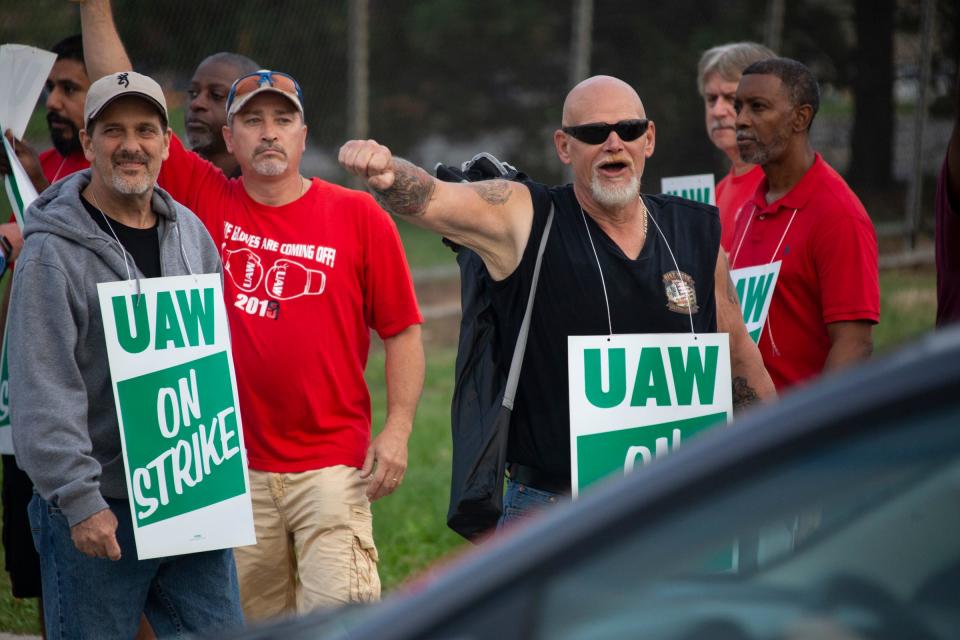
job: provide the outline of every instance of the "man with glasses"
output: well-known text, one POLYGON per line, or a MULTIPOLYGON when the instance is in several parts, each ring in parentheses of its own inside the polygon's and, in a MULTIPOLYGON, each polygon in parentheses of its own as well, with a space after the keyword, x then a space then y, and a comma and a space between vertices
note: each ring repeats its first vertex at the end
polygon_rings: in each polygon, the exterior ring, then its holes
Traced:
POLYGON ((559 159, 573 168, 574 184, 556 187, 496 180, 464 184, 441 182, 374 141, 350 141, 340 149, 340 163, 350 172, 364 178, 383 208, 478 252, 487 268, 493 307, 505 354, 499 361, 509 363, 525 307, 541 238, 552 202, 557 208, 543 258, 524 361, 510 426, 507 456, 510 474, 502 521, 555 502, 570 491, 570 454, 567 337, 572 335, 616 333, 675 333, 729 331, 734 401, 737 407, 774 395, 757 351, 746 332, 723 254, 719 252, 719 221, 714 207, 672 197, 640 195, 640 184, 646 160, 654 153, 655 129, 634 89, 617 78, 598 76, 582 81, 568 94, 563 109, 563 126, 553 134, 559 159))
POLYGON ((872 326, 879 321, 878 248, 874 227, 861 202, 845 182, 810 146, 809 131, 819 106, 819 86, 808 68, 795 60, 777 58, 756 62, 744 70, 736 93, 737 139, 741 160, 762 166, 765 176, 737 221, 730 257, 734 269, 779 263, 779 272, 759 346, 765 364, 778 390, 808 380, 825 371, 845 367, 869 357, 872 351, 872 326))
MULTIPOLYGON (((392 493, 401 484, 407 464, 407 444, 425 373, 419 315, 408 267, 395 225, 368 194, 301 176, 300 165, 307 135, 301 88, 291 76, 263 69, 236 79, 226 99, 225 144, 241 166, 242 179, 227 179, 219 169, 185 149, 175 135, 158 183, 202 218, 221 251, 250 472, 257 545, 236 550, 245 614, 251 620, 380 597, 370 502, 392 493), (386 355, 387 415, 382 431, 371 441, 371 401, 364 377, 372 328, 383 340, 386 355)), ((93 76, 130 64, 113 23, 109 1, 88 0, 82 4, 86 59, 93 76)))

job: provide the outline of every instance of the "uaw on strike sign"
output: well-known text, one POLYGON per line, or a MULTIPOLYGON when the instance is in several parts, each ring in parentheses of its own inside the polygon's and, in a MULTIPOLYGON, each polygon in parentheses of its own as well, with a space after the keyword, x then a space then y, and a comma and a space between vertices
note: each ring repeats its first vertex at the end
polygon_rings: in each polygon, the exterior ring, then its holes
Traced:
POLYGON ((572 490, 575 498, 584 487, 614 473, 626 473, 672 451, 698 432, 729 421, 732 415, 731 379, 728 334, 646 334, 568 337, 572 490))
POLYGON ((246 456, 225 310, 219 274, 140 279, 138 296, 135 281, 100 283, 98 289, 121 435, 129 499, 138 555, 142 559, 254 544, 255 539, 247 473, 246 456))

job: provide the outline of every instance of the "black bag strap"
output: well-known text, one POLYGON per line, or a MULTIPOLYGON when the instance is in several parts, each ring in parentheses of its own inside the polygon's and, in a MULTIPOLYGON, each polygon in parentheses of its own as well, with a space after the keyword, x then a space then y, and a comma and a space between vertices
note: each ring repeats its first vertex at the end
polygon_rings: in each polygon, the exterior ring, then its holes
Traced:
POLYGON ((539 246, 533 274, 533 278, 525 312, 512 358, 502 403, 504 407, 512 411, 525 351, 529 330, 530 320, 544 252, 554 216, 555 207, 551 200, 551 206, 541 241, 539 246))

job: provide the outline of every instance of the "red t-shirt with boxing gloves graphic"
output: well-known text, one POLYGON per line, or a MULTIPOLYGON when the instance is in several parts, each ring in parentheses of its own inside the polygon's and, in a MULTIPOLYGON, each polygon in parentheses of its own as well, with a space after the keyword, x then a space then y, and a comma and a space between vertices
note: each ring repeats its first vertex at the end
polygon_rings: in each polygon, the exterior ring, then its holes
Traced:
POLYGON ((220 248, 224 267, 224 293, 230 321, 238 387, 250 468, 273 472, 300 472, 340 464, 361 467, 369 444, 371 415, 370 399, 363 375, 370 343, 370 328, 386 339, 422 321, 396 225, 368 194, 313 179, 310 188, 296 201, 276 208, 255 202, 246 192, 241 179, 227 179, 218 168, 188 150, 174 136, 169 159, 163 163, 159 182, 174 198, 198 214, 220 248))

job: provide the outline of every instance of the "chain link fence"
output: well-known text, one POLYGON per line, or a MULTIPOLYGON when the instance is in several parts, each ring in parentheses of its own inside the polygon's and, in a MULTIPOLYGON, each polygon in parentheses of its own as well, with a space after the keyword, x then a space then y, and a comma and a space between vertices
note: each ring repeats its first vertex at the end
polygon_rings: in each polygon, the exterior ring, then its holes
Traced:
MULTIPOLYGON (((564 177, 552 147, 552 132, 559 125, 562 102, 570 84, 575 15, 582 16, 582 2, 538 0, 368 0, 368 134, 424 166, 461 161, 482 150, 504 157, 543 182, 560 181, 564 177)), ((704 130, 702 102, 696 92, 696 64, 702 50, 727 41, 780 38, 780 52, 809 64, 824 87, 823 108, 813 127, 813 143, 841 173, 849 170, 853 111, 851 86, 856 75, 872 72, 856 65, 858 11, 869 11, 856 1, 805 0, 786 4, 769 0, 734 0, 721 4, 679 0, 664 2, 593 1, 589 48, 589 72, 617 75, 636 87, 657 127, 657 151, 646 170, 644 190, 657 192, 662 176, 726 171, 725 160, 709 143, 704 130), (782 21, 779 29, 769 27, 771 15, 782 21)), ((198 62, 211 53, 230 50, 249 56, 263 66, 292 73, 302 83, 311 138, 304 171, 338 182, 346 181, 335 162, 338 146, 350 136, 349 56, 351 0, 113 1, 119 31, 136 68, 157 78, 166 88, 176 128, 182 128, 183 93, 198 62)), ((915 165, 912 150, 920 54, 920 1, 899 0, 893 6, 895 128, 875 134, 894 146, 890 176, 855 186, 877 223, 895 225, 903 219, 908 181, 915 165)), ((953 1, 935 0, 929 97, 930 111, 924 132, 922 226, 929 232, 932 215, 932 182, 944 152, 955 100, 951 95, 957 67, 959 10, 953 1)), ((47 47, 79 29, 79 8, 66 0, 4 0, 0 9, 0 41, 47 47)), ((46 147, 43 126, 31 130, 38 148, 46 147)))

